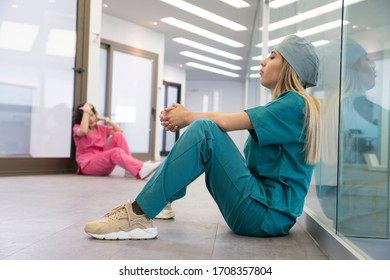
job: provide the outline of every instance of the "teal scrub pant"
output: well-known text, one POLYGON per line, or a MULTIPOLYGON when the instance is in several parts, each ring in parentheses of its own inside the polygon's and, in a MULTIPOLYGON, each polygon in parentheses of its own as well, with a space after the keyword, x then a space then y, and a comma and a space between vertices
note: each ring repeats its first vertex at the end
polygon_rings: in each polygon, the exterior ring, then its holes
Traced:
POLYGON ((177 141, 164 162, 147 183, 137 197, 136 201, 145 214, 150 218, 154 218, 168 203, 183 197, 186 192, 186 187, 204 172, 207 188, 218 206, 226 222, 233 232, 244 235, 253 236, 271 236, 260 228, 263 222, 267 210, 266 206, 251 197, 252 189, 263 187, 260 181, 251 174, 242 155, 226 132, 222 131, 216 124, 208 120, 201 119, 192 123, 177 141))

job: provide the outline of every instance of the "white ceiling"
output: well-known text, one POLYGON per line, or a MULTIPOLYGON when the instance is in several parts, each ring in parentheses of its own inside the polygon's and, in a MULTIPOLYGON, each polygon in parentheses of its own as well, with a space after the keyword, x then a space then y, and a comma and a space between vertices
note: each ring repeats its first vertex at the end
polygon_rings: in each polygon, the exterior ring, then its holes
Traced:
MULTIPOLYGON (((107 4, 108 8, 102 7, 104 13, 114 16, 165 34, 165 52, 164 63, 178 68, 181 64, 186 71, 186 80, 244 80, 251 45, 259 42, 251 42, 252 32, 261 32, 253 29, 256 17, 262 17, 256 14, 258 6, 262 4, 262 0, 245 0, 251 7, 238 9, 234 8, 219 0, 184 0, 187 2, 248 27, 246 31, 234 31, 169 5, 159 0, 103 0, 103 4, 107 4), (211 66, 213 65, 202 62, 180 55, 180 51, 191 51, 232 64, 240 66, 242 70, 234 71, 214 66, 218 68, 239 74, 240 78, 233 78, 185 66, 185 63, 192 61, 211 66), (159 20, 166 17, 174 17, 220 35, 239 42, 245 45, 244 47, 234 48, 171 26, 159 20), (243 57, 243 60, 232 60, 188 47, 172 41, 176 37, 182 37, 243 57), (154 25, 155 21, 159 25, 154 25)), ((374 52, 383 46, 383 40, 388 37, 388 28, 389 24, 388 13, 390 5, 390 0, 366 0, 350 6, 346 10, 346 16, 350 23, 343 32, 348 36, 358 40, 370 52, 374 52)), ((328 21, 340 19, 340 10, 305 21, 301 24, 300 28, 309 28, 328 21)), ((280 19, 297 14, 297 10, 290 5, 278 10, 271 10, 271 18, 280 19)), ((313 42, 325 38, 339 37, 340 30, 336 29, 332 31, 307 38, 313 42)), ((270 38, 292 34, 298 31, 296 26, 291 26, 275 32, 270 32, 270 38)), ((328 3, 334 2, 337 0, 325 0, 313 3, 314 7, 328 3)), ((257 65, 257 61, 251 61, 250 66, 257 65)))
POLYGON ((238 23, 246 27, 246 31, 234 31, 174 7, 158 0, 103 0, 103 4, 107 3, 108 7, 102 9, 104 13, 126 20, 141 26, 161 32, 165 34, 165 64, 176 67, 183 65, 188 80, 207 80, 211 79, 218 80, 243 80, 249 52, 252 30, 256 14, 257 6, 260 1, 256 0, 245 0, 251 7, 236 9, 218 0, 185 0, 190 3, 238 23), (191 61, 206 64, 178 54, 182 51, 191 51, 232 64, 240 66, 242 70, 235 71, 216 66, 209 64, 208 65, 239 74, 240 78, 234 78, 197 69, 186 66, 184 64, 191 61), (160 21, 163 17, 174 17, 241 43, 246 46, 238 48, 231 47, 177 28, 160 21), (171 41, 176 37, 182 37, 222 50, 241 56, 243 60, 233 60, 197 50, 193 48, 171 41), (157 26, 152 24, 158 22, 157 26))

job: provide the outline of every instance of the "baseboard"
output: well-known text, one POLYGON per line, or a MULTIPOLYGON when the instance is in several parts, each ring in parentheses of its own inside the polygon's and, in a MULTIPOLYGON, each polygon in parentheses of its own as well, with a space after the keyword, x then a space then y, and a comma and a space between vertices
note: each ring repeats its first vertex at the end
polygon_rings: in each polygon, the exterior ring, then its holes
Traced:
POLYGON ((325 254, 332 260, 366 260, 370 258, 352 244, 345 239, 335 234, 335 229, 331 229, 327 226, 319 221, 312 212, 311 210, 305 207, 304 211, 300 218, 297 221, 300 226, 307 232, 318 245, 325 254))

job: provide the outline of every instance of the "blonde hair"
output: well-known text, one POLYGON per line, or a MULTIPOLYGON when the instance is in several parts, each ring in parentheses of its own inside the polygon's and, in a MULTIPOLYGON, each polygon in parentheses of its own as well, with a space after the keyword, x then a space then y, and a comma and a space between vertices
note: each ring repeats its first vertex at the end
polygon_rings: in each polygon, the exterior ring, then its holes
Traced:
POLYGON ((283 93, 287 91, 293 90, 303 97, 305 102, 305 109, 304 113, 305 117, 304 124, 304 128, 306 131, 306 135, 304 147, 305 155, 305 162, 309 164, 313 164, 317 162, 319 158, 320 150, 320 103, 318 99, 308 93, 303 86, 298 76, 294 70, 288 62, 283 58, 283 65, 279 81, 274 92, 275 98, 279 96, 283 93))

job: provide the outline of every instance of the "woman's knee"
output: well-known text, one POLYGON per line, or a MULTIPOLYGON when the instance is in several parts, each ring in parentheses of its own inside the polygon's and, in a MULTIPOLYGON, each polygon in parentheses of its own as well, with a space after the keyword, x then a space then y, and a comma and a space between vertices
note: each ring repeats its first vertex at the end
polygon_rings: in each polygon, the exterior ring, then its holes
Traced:
POLYGON ((195 120, 191 125, 191 126, 200 127, 205 127, 216 126, 216 124, 210 120, 206 119, 197 119, 199 120, 195 120))
POLYGON ((213 122, 211 120, 203 119, 199 119, 195 121, 189 126, 187 130, 203 131, 207 131, 220 130, 218 126, 213 122))
POLYGON ((111 140, 116 139, 124 139, 124 136, 122 132, 116 131, 114 132, 113 132, 111 136, 111 140))
POLYGON ((112 158, 121 156, 124 152, 121 148, 117 147, 115 147, 109 150, 110 152, 111 159, 112 158))

